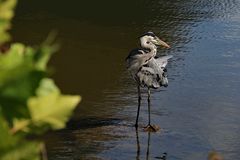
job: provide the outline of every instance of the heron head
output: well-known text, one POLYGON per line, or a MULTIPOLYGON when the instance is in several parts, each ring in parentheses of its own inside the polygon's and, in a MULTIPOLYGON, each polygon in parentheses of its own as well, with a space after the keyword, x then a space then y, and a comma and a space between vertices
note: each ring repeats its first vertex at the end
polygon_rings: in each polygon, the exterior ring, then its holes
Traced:
POLYGON ((148 32, 140 36, 141 45, 144 46, 148 45, 161 46, 166 48, 170 48, 170 47, 167 43, 163 41, 152 32, 148 32))

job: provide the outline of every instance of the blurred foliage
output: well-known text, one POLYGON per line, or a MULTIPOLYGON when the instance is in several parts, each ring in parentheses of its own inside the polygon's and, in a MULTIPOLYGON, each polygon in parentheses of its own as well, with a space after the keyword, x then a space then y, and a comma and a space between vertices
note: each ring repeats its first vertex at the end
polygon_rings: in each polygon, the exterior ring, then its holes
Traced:
POLYGON ((10 30, 10 21, 12 18, 14 14, 13 8, 14 8, 16 4, 16 0, 0 0, 0 45, 4 42, 10 39, 10 38, 9 34, 6 32, 9 28, 10 30))
MULTIPOLYGON (((33 138, 29 139, 29 136, 34 137, 45 132, 50 129, 59 129, 64 128, 66 123, 80 100, 80 96, 62 95, 60 89, 57 87, 52 79, 48 78, 47 64, 51 56, 56 51, 57 46, 53 44, 52 36, 43 43, 35 48, 18 43, 14 43, 6 50, 1 50, 0 53, 0 160, 33 160, 44 159, 45 150, 43 142, 33 138), (41 152, 43 156, 41 157, 41 152)), ((0 0, 0 48, 10 40, 10 36, 7 32, 10 26, 10 21, 14 14, 13 10, 17 0, 0 0)))

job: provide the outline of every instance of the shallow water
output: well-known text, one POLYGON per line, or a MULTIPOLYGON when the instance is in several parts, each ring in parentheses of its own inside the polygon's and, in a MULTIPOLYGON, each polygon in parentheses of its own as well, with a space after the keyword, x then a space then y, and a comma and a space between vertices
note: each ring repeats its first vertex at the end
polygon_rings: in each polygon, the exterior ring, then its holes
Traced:
MULTIPOLYGON (((240 98, 239 85, 240 79, 240 0, 181 0, 169 1, 165 0, 157 1, 132 0, 112 1, 108 0, 83 2, 75 0, 69 1, 45 0, 39 1, 21 0, 17 9, 17 15, 14 20, 12 33, 15 41, 22 41, 28 44, 36 44, 44 40, 48 33, 53 30, 58 30, 58 38, 62 48, 52 59, 51 64, 56 70, 53 76, 64 93, 80 94, 83 98, 67 128, 63 130, 47 134, 45 138, 47 145, 49 160, 90 159, 116 160, 129 159, 159 159, 165 151, 169 160, 204 160, 210 150, 216 150, 223 154, 226 159, 238 159, 240 155, 240 98), (160 132, 147 134, 140 129, 136 132, 133 126, 135 119, 137 107, 137 100, 136 87, 125 68, 124 59, 130 50, 138 45, 137 37, 144 32, 149 30, 153 31, 172 46, 170 50, 160 49, 158 54, 169 54, 175 56, 168 65, 169 87, 154 91, 152 97, 152 122, 162 127, 160 132)), ((140 128, 147 124, 146 94, 144 94, 140 117, 140 128)))

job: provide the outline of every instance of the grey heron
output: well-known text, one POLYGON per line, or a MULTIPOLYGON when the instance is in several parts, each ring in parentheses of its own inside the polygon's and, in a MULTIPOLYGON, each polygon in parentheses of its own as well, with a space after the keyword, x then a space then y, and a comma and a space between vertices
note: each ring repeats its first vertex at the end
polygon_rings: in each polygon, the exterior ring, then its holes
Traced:
POLYGON ((158 46, 162 46, 167 48, 171 47, 166 43, 158 38, 153 32, 148 32, 140 36, 140 44, 141 48, 133 49, 126 58, 127 68, 135 81, 137 85, 138 95, 138 107, 136 121, 135 126, 137 129, 138 125, 138 121, 141 103, 141 90, 139 89, 146 87, 148 91, 148 124, 145 128, 146 131, 157 131, 156 127, 155 127, 151 125, 150 110, 150 90, 151 88, 156 89, 162 86, 167 87, 168 83, 166 66, 168 62, 168 59, 172 58, 172 56, 166 56, 158 57, 156 56, 157 52, 157 48, 158 46))

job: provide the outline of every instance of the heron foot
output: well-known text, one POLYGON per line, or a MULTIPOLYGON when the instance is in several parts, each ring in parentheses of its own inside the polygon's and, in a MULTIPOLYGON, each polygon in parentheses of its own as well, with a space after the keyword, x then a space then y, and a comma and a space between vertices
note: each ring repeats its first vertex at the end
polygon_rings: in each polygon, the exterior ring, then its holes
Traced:
POLYGON ((147 125, 148 126, 144 127, 144 131, 149 132, 156 132, 161 129, 159 128, 161 127, 154 125, 149 125, 151 124, 147 125))

